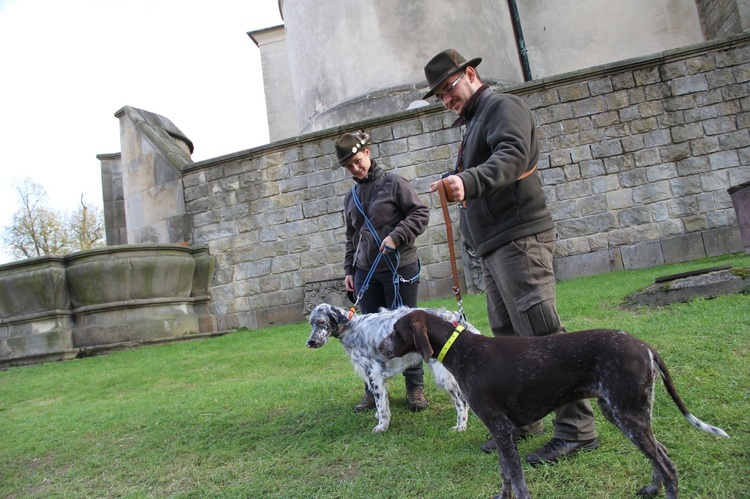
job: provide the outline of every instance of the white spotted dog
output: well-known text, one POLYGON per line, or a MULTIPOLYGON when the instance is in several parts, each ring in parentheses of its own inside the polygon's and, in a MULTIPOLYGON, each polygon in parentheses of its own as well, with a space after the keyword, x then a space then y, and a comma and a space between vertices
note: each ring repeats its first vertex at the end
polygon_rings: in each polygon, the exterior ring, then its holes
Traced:
MULTIPOLYGON (((368 389, 374 395, 378 424, 372 429, 373 433, 384 433, 389 427, 391 415, 386 379, 393 377, 412 367, 419 365, 422 361, 422 356, 415 352, 396 358, 388 359, 379 352, 378 347, 381 341, 391 333, 397 320, 415 309, 403 307, 393 311, 384 309, 377 313, 358 315, 348 318, 348 310, 325 303, 317 306, 311 313, 309 320, 312 330, 306 344, 310 349, 324 347, 330 336, 339 339, 344 349, 349 356, 356 372, 364 381, 368 389)), ((445 369, 441 363, 431 358, 428 363, 434 375, 435 383, 449 393, 455 405, 457 413, 457 423, 451 430, 463 431, 467 428, 468 405, 453 375, 445 369)), ((429 310, 433 313, 452 323, 461 323, 461 317, 459 313, 442 310, 429 310)), ((474 327, 463 321, 467 331, 480 334, 474 327)))

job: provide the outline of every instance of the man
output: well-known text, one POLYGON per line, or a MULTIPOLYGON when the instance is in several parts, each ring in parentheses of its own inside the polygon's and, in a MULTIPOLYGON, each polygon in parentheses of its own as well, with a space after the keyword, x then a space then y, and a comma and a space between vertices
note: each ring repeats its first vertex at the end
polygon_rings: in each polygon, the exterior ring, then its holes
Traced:
MULTIPOLYGON (((482 59, 476 58, 468 61, 455 50, 449 49, 438 54, 423 67, 429 86, 425 99, 434 95, 436 100, 459 116, 453 126, 465 126, 455 171, 444 179, 450 194, 460 207, 460 229, 467 243, 474 248, 480 260, 485 284, 488 316, 493 335, 539 336, 564 332, 556 309, 554 273, 552 263, 555 239, 554 223, 547 207, 536 165, 539 155, 534 119, 529 108, 520 97, 496 93, 481 81, 476 69, 482 59)), ((582 400, 556 409, 554 438, 525 458, 533 465, 556 460, 583 450, 592 450, 599 447, 593 413, 588 400, 582 400)), ((519 438, 543 432, 542 420, 517 430, 519 438)), ((493 439, 481 446, 486 453, 498 449, 493 439)), ((431 184, 431 191, 437 191, 440 181, 431 184)))

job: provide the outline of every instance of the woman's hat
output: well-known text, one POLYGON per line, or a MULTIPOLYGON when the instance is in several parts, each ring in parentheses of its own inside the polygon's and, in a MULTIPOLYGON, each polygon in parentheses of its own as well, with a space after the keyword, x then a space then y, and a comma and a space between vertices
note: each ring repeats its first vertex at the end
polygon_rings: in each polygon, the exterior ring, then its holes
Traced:
POLYGON ((437 55, 425 65, 424 70, 427 81, 429 85, 429 91, 424 95, 423 99, 427 99, 434 94, 434 90, 450 76, 463 69, 468 66, 475 67, 481 63, 482 58, 475 58, 468 61, 458 52, 454 49, 447 49, 437 55))
POLYGON ((372 142, 370 136, 362 130, 344 133, 336 142, 335 147, 339 165, 343 165, 353 156, 362 150, 372 142))

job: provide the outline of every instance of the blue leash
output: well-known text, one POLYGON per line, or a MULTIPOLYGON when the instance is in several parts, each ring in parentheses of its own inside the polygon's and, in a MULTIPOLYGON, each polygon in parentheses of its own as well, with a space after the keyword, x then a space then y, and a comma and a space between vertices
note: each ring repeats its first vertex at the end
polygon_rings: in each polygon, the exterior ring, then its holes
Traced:
MULTIPOLYGON (((395 309, 403 305, 399 290, 400 286, 400 282, 411 283, 416 281, 421 271, 421 262, 417 273, 410 279, 403 279, 398 272, 398 268, 400 263, 400 253, 394 248, 385 253, 379 251, 357 295, 355 303, 352 309, 356 307, 369 286, 370 281, 383 255, 386 255, 386 262, 391 270, 393 275, 392 282, 394 286, 394 300, 391 308, 395 309), (390 253, 392 250, 395 262, 392 259, 390 253)), ((372 235, 379 249, 382 243, 374 227, 367 216, 356 192, 356 188, 352 187, 352 193, 355 204, 363 216, 368 229, 372 235)))

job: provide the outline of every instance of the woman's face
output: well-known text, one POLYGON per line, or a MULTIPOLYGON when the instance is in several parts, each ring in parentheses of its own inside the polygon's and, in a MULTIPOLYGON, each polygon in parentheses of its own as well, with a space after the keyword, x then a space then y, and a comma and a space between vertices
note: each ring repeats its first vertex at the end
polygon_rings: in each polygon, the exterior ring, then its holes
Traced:
POLYGON ((366 147, 351 158, 343 165, 351 175, 356 178, 361 179, 365 178, 369 171, 371 165, 370 156, 370 150, 366 147))

